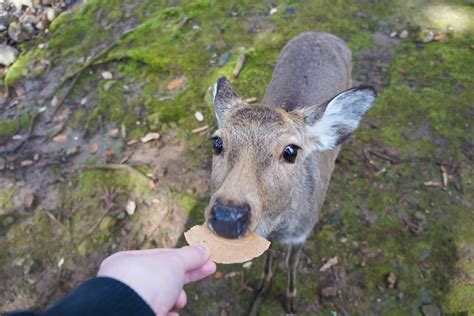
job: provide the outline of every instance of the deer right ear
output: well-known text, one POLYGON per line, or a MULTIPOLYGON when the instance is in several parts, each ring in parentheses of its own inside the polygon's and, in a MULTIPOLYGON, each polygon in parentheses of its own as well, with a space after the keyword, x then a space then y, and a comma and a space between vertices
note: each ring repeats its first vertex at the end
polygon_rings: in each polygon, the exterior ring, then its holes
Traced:
POLYGON ((244 105, 245 103, 238 94, 227 79, 226 77, 222 77, 218 79, 213 88, 213 100, 218 126, 221 127, 223 123, 231 109, 241 105, 244 105))

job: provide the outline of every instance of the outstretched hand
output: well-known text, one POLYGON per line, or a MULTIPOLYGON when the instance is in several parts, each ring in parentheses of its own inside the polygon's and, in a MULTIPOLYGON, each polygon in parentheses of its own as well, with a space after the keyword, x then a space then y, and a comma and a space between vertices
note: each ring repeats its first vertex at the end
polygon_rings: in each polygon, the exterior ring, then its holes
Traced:
POLYGON ((216 269, 215 263, 209 260, 209 249, 204 244, 176 249, 156 249, 119 252, 103 260, 97 276, 113 278, 125 284, 134 290, 152 309, 158 315, 177 315, 176 311, 186 306, 187 298, 183 286, 188 283, 202 279, 214 273, 216 269))

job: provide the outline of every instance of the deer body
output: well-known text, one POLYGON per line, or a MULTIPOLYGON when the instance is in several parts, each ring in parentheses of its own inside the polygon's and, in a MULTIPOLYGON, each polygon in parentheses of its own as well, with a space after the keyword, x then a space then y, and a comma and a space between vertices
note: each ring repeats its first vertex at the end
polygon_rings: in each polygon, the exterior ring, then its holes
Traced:
MULTIPOLYGON (((205 214, 209 226, 215 233, 228 238, 238 238, 254 231, 272 241, 290 245, 287 259, 288 269, 288 312, 293 313, 293 299, 296 293, 294 282, 299 252, 317 222, 340 145, 356 128, 363 115, 370 107, 375 99, 375 93, 371 88, 363 87, 349 89, 351 84, 351 53, 342 40, 331 34, 310 32, 302 34, 290 41, 281 52, 270 83, 264 96, 263 105, 250 105, 245 103, 225 78, 218 79, 214 91, 214 105, 219 128, 214 135, 214 154, 211 181, 212 197, 205 214)), ((269 285, 271 277, 271 251, 265 260, 264 283, 252 310, 255 315, 261 300, 269 285)))

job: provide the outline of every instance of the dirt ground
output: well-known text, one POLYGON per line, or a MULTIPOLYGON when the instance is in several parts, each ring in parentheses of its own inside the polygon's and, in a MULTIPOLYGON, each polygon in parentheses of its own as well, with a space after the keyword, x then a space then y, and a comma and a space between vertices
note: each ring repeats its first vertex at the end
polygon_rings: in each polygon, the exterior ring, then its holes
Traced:
MULTIPOLYGON (((294 36, 309 29, 335 33, 346 41, 354 54, 353 84, 370 84, 379 92, 379 98, 355 134, 348 139, 340 153, 324 207, 322 219, 304 247, 298 270, 297 312, 304 315, 468 315, 474 312, 473 154, 474 82, 474 10, 468 1, 394 3, 390 1, 304 1, 300 2, 204 1, 175 2, 94 0, 70 6, 51 23, 49 30, 15 46, 21 52, 15 62, 1 71, 0 109, 0 312, 28 308, 41 308, 64 295, 70 289, 95 274, 102 259, 117 250, 183 246, 182 232, 203 220, 203 211, 209 198, 210 150, 209 138, 216 125, 208 89, 219 76, 227 74, 243 96, 261 99, 282 46, 294 36), (232 75, 241 56, 246 60, 238 76, 232 75), (338 261, 327 270, 320 267, 335 257, 338 261)), ((188 303, 182 315, 246 315, 259 285, 263 262, 260 258, 244 265, 218 266, 218 274, 187 288, 188 303)), ((261 315, 284 315, 286 280, 284 247, 276 246, 276 272, 271 291, 261 309, 261 315)))

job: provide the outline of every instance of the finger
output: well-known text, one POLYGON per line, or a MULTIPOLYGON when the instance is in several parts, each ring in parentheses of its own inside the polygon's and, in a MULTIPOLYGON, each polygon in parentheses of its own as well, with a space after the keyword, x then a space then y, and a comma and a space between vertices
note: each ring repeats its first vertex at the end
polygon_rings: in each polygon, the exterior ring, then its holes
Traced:
POLYGON ((202 244, 192 246, 184 247, 176 250, 176 252, 180 258, 185 270, 188 271, 196 269, 206 263, 209 256, 209 249, 206 245, 202 244))
POLYGON ((182 289, 177 299, 173 308, 174 311, 180 310, 181 309, 186 305, 187 301, 187 295, 185 291, 183 290, 182 289))
POLYGON ((215 263, 211 261, 207 261, 205 264, 198 268, 190 271, 186 272, 185 276, 184 281, 185 284, 197 281, 207 277, 208 276, 213 274, 216 270, 216 265, 215 263))

